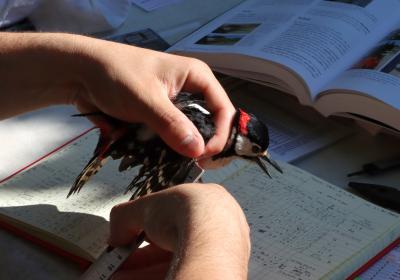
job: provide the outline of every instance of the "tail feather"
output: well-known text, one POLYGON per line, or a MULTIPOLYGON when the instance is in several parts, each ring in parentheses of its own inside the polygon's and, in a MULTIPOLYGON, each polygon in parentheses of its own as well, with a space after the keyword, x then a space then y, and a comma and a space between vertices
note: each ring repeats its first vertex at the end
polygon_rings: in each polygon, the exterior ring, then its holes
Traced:
POLYGON ((130 200, 133 200, 137 198, 153 192, 152 187, 151 181, 152 177, 148 177, 143 181, 139 182, 136 186, 134 186, 136 189, 132 196, 131 196, 130 200))
POLYGON ((85 183, 100 170, 107 160, 107 158, 104 158, 100 156, 94 156, 88 163, 85 167, 77 177, 70 190, 67 196, 67 198, 71 195, 75 193, 79 193, 85 183))
POLYGON ((127 187, 125 191, 125 194, 132 190, 136 188, 135 192, 136 192, 140 185, 147 179, 148 175, 147 173, 146 175, 146 169, 142 166, 139 171, 137 175, 135 177, 127 187))
POLYGON ((134 190, 130 200, 132 200, 149 193, 154 192, 165 187, 164 182, 161 175, 163 171, 163 168, 154 167, 150 170, 146 170, 145 166, 142 166, 138 174, 132 181, 128 186, 126 190, 126 193, 130 191, 134 190))
POLYGON ((127 155, 122 158, 122 159, 119 166, 119 170, 120 172, 123 171, 130 169, 132 166, 136 165, 135 163, 137 160, 135 156, 131 155, 127 155))

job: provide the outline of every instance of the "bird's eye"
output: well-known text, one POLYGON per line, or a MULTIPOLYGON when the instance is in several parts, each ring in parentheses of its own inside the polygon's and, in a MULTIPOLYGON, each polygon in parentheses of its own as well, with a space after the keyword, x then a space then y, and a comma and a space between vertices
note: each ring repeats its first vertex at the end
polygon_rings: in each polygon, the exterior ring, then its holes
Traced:
POLYGON ((261 152, 261 148, 258 146, 254 146, 256 145, 252 146, 252 152, 256 154, 257 154, 261 152))

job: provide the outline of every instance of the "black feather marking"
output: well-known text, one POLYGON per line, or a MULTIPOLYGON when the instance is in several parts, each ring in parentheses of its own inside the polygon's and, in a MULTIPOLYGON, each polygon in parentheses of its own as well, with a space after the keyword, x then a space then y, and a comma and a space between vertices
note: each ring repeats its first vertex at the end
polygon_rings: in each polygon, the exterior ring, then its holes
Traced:
POLYGON ((252 114, 247 114, 251 117, 247 125, 248 134, 247 136, 253 144, 254 143, 255 143, 259 145, 263 151, 266 151, 269 145, 269 132, 267 126, 254 115, 252 114))
POLYGON ((106 158, 102 158, 97 156, 94 156, 88 163, 85 167, 77 177, 70 190, 67 196, 67 198, 71 195, 75 193, 79 193, 84 184, 93 176, 98 172, 105 163, 107 160, 106 158))
POLYGON ((130 154, 126 155, 122 158, 122 159, 119 166, 119 172, 130 169, 134 163, 136 159, 134 155, 130 154))

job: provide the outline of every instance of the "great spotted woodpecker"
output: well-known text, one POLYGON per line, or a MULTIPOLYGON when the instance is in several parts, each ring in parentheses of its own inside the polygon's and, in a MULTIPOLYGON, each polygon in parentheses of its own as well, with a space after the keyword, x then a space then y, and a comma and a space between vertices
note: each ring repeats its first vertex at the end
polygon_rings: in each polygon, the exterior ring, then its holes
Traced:
MULTIPOLYGON (((143 124, 129 124, 110 118, 115 128, 112 138, 108 133, 101 130, 99 140, 93 156, 74 182, 68 195, 79 192, 83 186, 105 163, 109 157, 115 160, 120 159, 119 172, 135 167, 140 166, 138 173, 127 187, 127 191, 134 191, 131 199, 175 185, 183 182, 189 170, 188 169, 194 159, 182 156, 164 143, 160 137, 143 124)), ((238 108, 231 129, 230 136, 223 151, 201 163, 206 168, 217 168, 226 164, 237 157, 256 162, 269 177, 268 170, 263 160, 269 163, 281 173, 280 167, 268 156, 269 135, 267 126, 253 115, 238 108)), ((201 95, 191 94, 181 92, 173 99, 173 103, 193 122, 206 142, 214 135, 215 131, 212 114, 208 110, 205 102, 201 95)))

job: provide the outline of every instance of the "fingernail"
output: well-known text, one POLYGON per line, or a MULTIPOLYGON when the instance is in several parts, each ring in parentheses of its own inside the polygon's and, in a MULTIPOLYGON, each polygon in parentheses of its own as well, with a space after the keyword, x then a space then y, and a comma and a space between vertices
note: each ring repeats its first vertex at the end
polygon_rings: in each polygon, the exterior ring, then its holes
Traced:
POLYGON ((192 145, 195 140, 195 135, 194 137, 193 133, 191 133, 187 135, 181 143, 182 146, 187 146, 192 145))
POLYGON ((182 148, 190 153, 195 153, 196 155, 194 156, 199 156, 196 154, 200 152, 199 151, 201 143, 201 136, 197 136, 194 132, 192 132, 185 137, 181 143, 181 146, 182 148))

